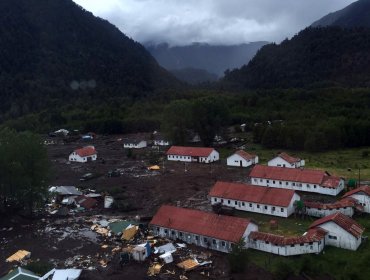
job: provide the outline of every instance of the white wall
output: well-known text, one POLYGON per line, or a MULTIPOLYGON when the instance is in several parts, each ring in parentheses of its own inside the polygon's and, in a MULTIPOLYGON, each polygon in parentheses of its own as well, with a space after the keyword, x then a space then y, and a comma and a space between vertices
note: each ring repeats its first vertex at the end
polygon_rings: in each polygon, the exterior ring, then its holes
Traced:
POLYGON ((331 221, 328 222, 318 226, 328 232, 326 236, 325 241, 327 245, 329 245, 345 249, 353 250, 357 250, 357 249, 361 243, 361 237, 357 239, 351 234, 339 226, 335 223, 331 221))
POLYGON ((187 156, 171 155, 167 155, 167 159, 171 161, 177 161, 188 162, 192 162, 192 160, 191 156, 187 156))
POLYGON ((258 163, 258 157, 253 158, 255 159, 248 160, 244 159, 244 158, 237 154, 233 154, 227 158, 227 165, 230 166, 243 167, 247 167, 252 165, 258 163))
POLYGON ((306 211, 307 215, 321 218, 322 217, 323 217, 339 212, 349 217, 352 217, 354 213, 354 211, 353 207, 344 207, 336 209, 323 209, 319 210, 318 208, 310 208, 306 207, 306 211))
POLYGON ((256 185, 262 186, 266 186, 280 188, 296 190, 301 191, 319 193, 323 194, 336 196, 337 195, 344 189, 344 180, 341 179, 338 187, 333 189, 334 188, 326 188, 322 187, 319 185, 315 184, 295 182, 287 181, 274 180, 270 179, 258 178, 251 177, 251 184, 256 185))
POLYGON ((173 161, 192 162, 209 163, 220 160, 219 159, 219 153, 216 151, 214 149, 208 157, 194 157, 186 155, 185 156, 177 155, 167 155, 167 159, 173 161))
POLYGON ((91 156, 83 157, 79 156, 76 152, 72 152, 74 153, 71 153, 69 157, 69 161, 74 162, 80 162, 82 163, 90 161, 88 160, 95 161, 97 158, 97 154, 91 156))
POLYGON ((169 141, 163 140, 154 140, 154 145, 159 146, 167 146, 169 145, 169 141))
MULTIPOLYGON (((174 240, 179 239, 189 244, 195 244, 195 245, 227 253, 231 252, 232 246, 231 248, 232 242, 217 239, 209 237, 186 232, 183 232, 167 228, 159 227, 154 225, 150 225, 151 228, 156 236, 160 236, 160 237, 174 240), (159 228, 159 231, 156 229, 159 228)), ((246 230, 248 230, 248 226, 246 230)))
POLYGON ((147 147, 147 142, 143 140, 144 141, 139 142, 138 144, 130 143, 126 143, 124 144, 124 148, 133 148, 138 149, 147 147))
POLYGON ((360 204, 364 207, 364 212, 369 213, 370 213, 370 197, 364 193, 363 192, 359 192, 359 193, 352 194, 352 195, 348 197, 351 197, 357 199, 360 204))
MULTIPOLYGON (((237 200, 214 197, 211 197, 211 205, 222 202, 221 203, 221 204, 226 206, 233 207, 238 210, 263 214, 282 217, 287 217, 292 213, 294 212, 294 207, 292 212, 291 208, 278 206, 268 205, 258 203, 242 201, 237 201, 237 200)), ((291 205, 294 203, 296 196, 293 196, 291 203, 291 205)))
POLYGON ((299 255, 304 254, 315 253, 319 253, 323 250, 324 246, 324 240, 316 242, 298 244, 288 245, 278 246, 280 245, 269 243, 264 242, 266 241, 256 240, 249 238, 249 247, 258 250, 279 255, 286 256, 299 255))
POLYGON ((278 156, 273 159, 272 158, 269 162, 268 160, 268 166, 284 167, 289 168, 299 168, 304 166, 305 165, 305 161, 303 160, 296 162, 292 164, 288 162, 282 158, 278 156))

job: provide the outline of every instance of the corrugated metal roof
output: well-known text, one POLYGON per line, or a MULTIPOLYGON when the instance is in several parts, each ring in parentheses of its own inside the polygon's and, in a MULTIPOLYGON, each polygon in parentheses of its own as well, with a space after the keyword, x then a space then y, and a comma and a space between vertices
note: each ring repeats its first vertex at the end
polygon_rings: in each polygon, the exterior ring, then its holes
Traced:
POLYGON ((199 147, 190 147, 176 146, 172 146, 167 152, 166 154, 169 155, 175 155, 188 156, 207 157, 215 150, 213 148, 199 147))
POLYGON ((247 227, 252 222, 248 219, 228 216, 221 215, 217 215, 213 213, 165 205, 160 207, 150 223, 150 225, 163 227, 209 237, 237 243, 243 236, 247 227))
POLYGON ((310 227, 310 228, 314 228, 319 226, 328 222, 333 222, 357 238, 361 237, 365 229, 365 228, 360 225, 354 220, 350 218, 339 212, 330 215, 322 218, 315 221, 310 227))
POLYGON ((251 160, 255 158, 256 156, 256 155, 248 153, 242 150, 238 150, 238 151, 234 153, 236 154, 243 158, 247 160, 251 160))
POLYGON ((296 191, 292 190, 266 187, 237 183, 223 182, 217 182, 210 191, 209 196, 230 199, 238 200, 247 202, 251 202, 277 206, 287 207, 290 203, 296 191))
POLYGON ((298 162, 302 161, 301 160, 300 158, 293 157, 288 154, 284 152, 283 152, 279 154, 278 153, 278 157, 280 157, 286 161, 291 164, 298 162))
POLYGON ((333 203, 323 203, 311 201, 304 201, 304 204, 306 207, 319 209, 326 210, 337 209, 347 207, 357 207, 355 206, 359 203, 358 202, 356 199, 350 198, 346 198, 342 199, 333 203))
POLYGON ((249 239, 265 241, 275 245, 283 246, 290 245, 300 244, 312 242, 317 242, 323 239, 327 233, 326 231, 320 228, 316 228, 314 229, 310 229, 305 235, 301 236, 282 236, 269 233, 253 231, 249 236, 249 239))
POLYGON ((361 186, 348 192, 343 195, 343 197, 347 197, 353 194, 360 193, 362 192, 367 195, 370 196, 370 187, 366 185, 365 186, 361 186))
POLYGON ((81 157, 91 156, 97 154, 97 153, 94 146, 85 146, 85 147, 75 150, 75 154, 76 153, 81 157))
POLYGON ((271 166, 257 165, 250 171, 250 177, 268 179, 282 181, 290 181, 295 182, 315 184, 329 188, 337 188, 341 179, 340 177, 331 176, 327 172, 320 170, 304 169, 288 168, 271 166))

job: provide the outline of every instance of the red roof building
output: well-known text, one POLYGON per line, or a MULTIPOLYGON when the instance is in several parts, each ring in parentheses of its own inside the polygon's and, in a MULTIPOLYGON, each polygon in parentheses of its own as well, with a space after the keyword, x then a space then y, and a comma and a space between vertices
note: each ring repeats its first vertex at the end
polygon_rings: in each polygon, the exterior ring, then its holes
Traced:
POLYGON ((243 150, 239 150, 234 154, 236 154, 247 160, 251 160, 255 159, 256 155, 255 154, 251 154, 246 152, 243 150))
POLYGON ((248 153, 242 150, 239 150, 234 153, 227 158, 227 164, 228 166, 243 167, 247 167, 258 163, 258 156, 253 154, 248 153))
POLYGON ((366 185, 364 185, 345 193, 343 197, 348 198, 352 198, 357 200, 359 204, 363 207, 363 212, 370 213, 370 187, 366 185))
POLYGON ((363 213, 363 206, 359 204, 359 203, 355 198, 348 197, 332 203, 324 203, 313 201, 305 201, 304 204, 306 208, 306 213, 311 216, 320 217, 327 216, 336 212, 340 212, 347 216, 352 217, 355 211, 355 209, 363 213))
POLYGON ((293 157, 284 152, 282 152, 277 156, 269 161, 268 162, 268 166, 284 167, 289 168, 299 168, 304 166, 305 164, 304 160, 299 159, 301 158, 293 157))
POLYGON ((347 192, 342 196, 344 197, 348 197, 353 195, 354 194, 358 194, 362 193, 368 196, 370 196, 370 186, 364 185, 347 192))
POLYGON ((248 243, 249 241, 249 247, 258 250, 285 256, 300 255, 310 253, 320 253, 323 249, 325 244, 324 240, 328 232, 320 228, 314 228, 316 229, 311 229, 302 236, 285 236, 277 235, 269 233, 261 232, 252 232, 249 236, 248 243))
POLYGON ((75 153, 79 155, 80 157, 84 157, 96 155, 97 153, 97 152, 94 146, 85 146, 85 147, 75 150, 75 153))
POLYGON ((289 163, 293 164, 294 163, 299 162, 302 160, 299 158, 293 157, 288 154, 284 152, 281 153, 277 155, 289 163))
MULTIPOLYGON (((219 215, 213 213, 164 205, 157 212, 151 221, 150 226, 154 228, 159 228, 178 231, 176 237, 179 238, 179 232, 194 234, 198 236, 216 239, 233 243, 237 243, 241 238, 246 237, 247 230, 250 226, 252 230, 259 227, 249 219, 219 215)), ((164 232, 162 229, 161 233, 164 233, 170 237, 170 232, 164 232)), ((158 231, 157 234, 161 234, 158 231)))
POLYGON ((364 232, 365 228, 360 225, 354 220, 346 216, 341 213, 338 212, 331 215, 322 218, 317 220, 312 224, 311 223, 310 229, 317 227, 320 227, 328 231, 325 227, 325 224, 327 224, 331 222, 334 223, 349 233, 356 238, 360 238, 364 232))
POLYGON ((272 205, 282 207, 287 207, 291 204, 295 194, 295 190, 287 190, 275 188, 269 188, 253 185, 239 183, 221 182, 217 182, 210 191, 209 196, 214 197, 237 200, 237 201, 241 201, 257 203, 267 205, 272 205))
POLYGON ((251 171, 249 175, 252 181, 252 184, 264 186, 268 186, 281 188, 292 189, 302 191, 313 192, 331 195, 336 195, 344 189, 344 181, 341 177, 332 176, 326 171, 319 170, 305 169, 287 168, 271 166, 256 165, 251 171))
POLYGON ((201 162, 206 163, 213 162, 219 160, 219 154, 216 150, 212 148, 200 147, 190 147, 176 146, 172 146, 167 152, 167 159, 170 160, 174 161, 195 162, 201 162))

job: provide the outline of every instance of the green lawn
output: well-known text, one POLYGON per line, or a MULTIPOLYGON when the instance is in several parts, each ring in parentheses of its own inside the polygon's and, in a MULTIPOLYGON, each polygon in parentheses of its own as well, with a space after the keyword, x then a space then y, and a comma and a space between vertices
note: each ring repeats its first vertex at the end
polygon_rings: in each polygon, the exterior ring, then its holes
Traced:
MULTIPOLYGON (((286 152, 293 156, 299 157, 306 160, 306 168, 323 169, 335 175, 341 176, 347 179, 351 178, 358 179, 359 171, 360 168, 360 175, 361 181, 365 180, 370 181, 370 147, 363 147, 361 148, 346 149, 317 153, 310 153, 303 151, 294 151, 284 150, 286 152), (365 156, 364 152, 368 152, 369 156, 365 156)), ((253 144, 247 144, 246 152, 256 153, 259 157, 260 164, 267 164, 267 161, 275 156, 279 152, 283 150, 278 150, 264 149, 261 145, 253 144)), ((233 153, 233 150, 225 149, 220 149, 220 156, 224 159, 233 153)))

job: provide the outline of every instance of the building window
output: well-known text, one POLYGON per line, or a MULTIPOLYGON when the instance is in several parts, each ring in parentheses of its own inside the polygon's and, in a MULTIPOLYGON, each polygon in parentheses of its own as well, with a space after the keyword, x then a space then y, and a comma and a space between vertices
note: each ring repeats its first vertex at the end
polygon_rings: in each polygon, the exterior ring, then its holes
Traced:
POLYGON ((310 186, 311 185, 307 184, 307 188, 310 188, 310 186))
POLYGON ((279 181, 279 185, 282 185, 282 183, 283 182, 279 181))
POLYGON ((167 235, 168 230, 166 229, 164 231, 167 235))
POLYGON ((292 244, 291 243, 290 247, 294 247, 296 245, 292 244))
POLYGON ((313 242, 309 242, 309 245, 313 245, 313 242))
POLYGON ((260 182, 263 182, 263 179, 260 179, 260 182))
POLYGON ((160 231, 159 227, 157 227, 156 230, 158 233, 160 231))
POLYGON ((275 207, 272 207, 272 211, 275 211, 275 207))
POLYGON ((257 182, 257 179, 254 179, 254 182, 257 182))
POLYGON ((246 203, 242 202, 242 206, 245 206, 245 204, 246 203))
POLYGON ((266 206, 264 206, 264 209, 267 210, 269 208, 266 206))
POLYGON ((329 235, 329 237, 328 235, 329 239, 337 240, 337 237, 335 236, 329 235))
POLYGON ((183 233, 181 232, 179 232, 179 236, 182 237, 183 235, 183 233))
POLYGON ((275 181, 273 181, 273 184, 275 184, 275 181))
POLYGON ((267 241, 265 241, 265 244, 269 244, 269 242, 267 241))
POLYGON ((171 232, 172 235, 175 235, 175 231, 173 229, 171 232))
POLYGON ((207 243, 208 242, 207 238, 204 238, 204 242, 207 243))
POLYGON ((318 186, 314 185, 314 189, 315 188, 318 186))
POLYGON ((295 183, 293 181, 292 186, 295 186, 295 183))
POLYGON ((260 208, 260 206, 261 205, 257 204, 257 208, 260 208))
POLYGON ((195 240, 198 241, 199 240, 199 236, 195 236, 195 240))
POLYGON ((226 244, 223 240, 221 243, 222 247, 225 247, 226 245, 226 244))
POLYGON ((285 182, 285 183, 287 187, 289 183, 287 182, 285 182))
POLYGON ((300 246, 304 246, 304 243, 301 243, 300 246))
POLYGON ((269 183, 269 180, 266 180, 267 183, 269 183))
POLYGON ((214 198, 214 201, 217 202, 217 198, 214 198))
POLYGON ((281 212, 284 212, 284 208, 281 208, 281 212))
POLYGON ((216 240, 214 239, 213 238, 212 242, 215 246, 216 244, 216 240))
POLYGON ((221 199, 221 203, 225 202, 223 201, 225 200, 221 199))
POLYGON ((235 203, 236 206, 238 204, 236 200, 235 203))
POLYGON ((229 199, 228 202, 229 205, 231 203, 229 199))

